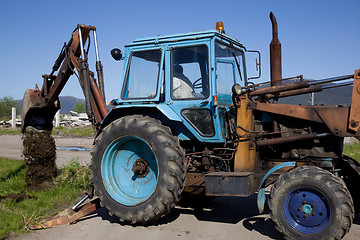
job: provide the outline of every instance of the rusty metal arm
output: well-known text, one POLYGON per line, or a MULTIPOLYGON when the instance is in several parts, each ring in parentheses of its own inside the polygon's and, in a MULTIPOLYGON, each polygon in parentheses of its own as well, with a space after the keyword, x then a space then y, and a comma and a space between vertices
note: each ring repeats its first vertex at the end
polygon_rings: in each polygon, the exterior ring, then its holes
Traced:
MULTIPOLYGON (((80 43, 79 36, 78 32, 74 30, 74 31, 68 45, 66 46, 64 50, 60 55, 54 65, 52 73, 47 77, 51 78, 55 78, 52 84, 49 87, 48 94, 44 93, 45 89, 43 86, 41 95, 48 99, 46 107, 53 105, 54 102, 58 97, 60 93, 70 77, 73 73, 74 69, 74 65, 72 65, 70 59, 66 58, 70 51, 73 52, 74 56, 79 57, 80 55, 80 43), (59 64, 60 60, 63 62, 57 76, 53 75, 56 70, 56 65, 59 64)), ((83 31, 82 38, 84 42, 81 44, 84 44, 88 38, 89 34, 89 30, 87 31, 83 31)))
MULTIPOLYGON (((95 79, 93 76, 94 74, 90 71, 87 66, 83 71, 81 68, 81 62, 82 60, 77 57, 73 51, 69 51, 69 57, 71 62, 79 74, 79 83, 83 91, 85 98, 89 100, 90 107, 96 123, 100 123, 104 118, 108 112, 104 98, 102 96, 101 90, 97 84, 95 79), (89 89, 85 88, 86 83, 89 84, 89 89), (84 81, 87 77, 89 81, 84 81), (80 74, 83 72, 84 74, 80 74)), ((87 62, 87 59, 84 60, 87 62)))
POLYGON ((359 69, 354 72, 354 78, 352 94, 351 106, 348 124, 349 129, 354 132, 358 132, 360 125, 360 77, 360 69, 359 69))
POLYGON ((330 136, 330 133, 323 133, 321 134, 316 134, 296 135, 292 136, 275 138, 262 140, 256 141, 257 148, 258 147, 267 146, 280 145, 285 144, 302 141, 306 141, 314 139, 324 138, 325 137, 330 136))
MULTIPOLYGON (((52 71, 50 75, 43 75, 44 83, 41 89, 28 89, 25 93, 23 102, 22 125, 23 132, 27 126, 33 126, 39 129, 47 129, 51 130, 52 126, 52 120, 56 112, 61 106, 57 103, 59 95, 63 89, 71 75, 74 73, 75 68, 78 73, 79 82, 84 93, 86 104, 86 111, 90 120, 93 124, 96 132, 100 124, 108 112, 105 101, 102 66, 98 56, 97 43, 95 41, 96 49, 96 54, 97 58, 96 65, 99 81, 99 86, 97 83, 93 73, 89 70, 88 63, 87 54, 84 50, 84 46, 89 38, 89 33, 96 30, 94 26, 78 25, 76 29, 73 31, 72 36, 69 42, 65 44, 53 66, 52 71), (57 76, 53 74, 59 69, 57 76)), ((93 37, 96 37, 95 32, 93 37)))
POLYGON ((309 86, 308 82, 304 81, 300 81, 302 82, 288 84, 284 85, 278 85, 266 88, 258 89, 253 91, 249 93, 249 96, 256 96, 268 94, 277 94, 281 92, 293 90, 303 88, 309 87, 309 86))
POLYGON ((323 87, 319 85, 315 86, 313 86, 305 88, 298 89, 285 91, 283 92, 276 93, 270 94, 265 95, 267 99, 280 98, 292 96, 300 95, 308 93, 319 92, 323 90, 323 87))
POLYGON ((268 99, 279 98, 298 95, 309 93, 323 91, 321 90, 332 88, 340 87, 354 84, 348 81, 344 83, 337 84, 324 86, 322 85, 332 83, 349 79, 354 78, 354 75, 348 75, 319 80, 303 80, 301 75, 293 78, 282 79, 282 81, 287 80, 296 80, 298 79, 301 80, 295 83, 291 83, 282 85, 278 85, 265 88, 255 89, 250 89, 253 88, 258 87, 263 84, 267 84, 271 82, 260 83, 252 86, 246 87, 242 87, 241 89, 246 91, 250 91, 249 96, 264 96, 268 99))
POLYGON ((331 133, 337 136, 341 137, 354 136, 358 136, 358 133, 350 132, 348 128, 348 118, 350 110, 350 107, 338 107, 316 106, 302 106, 298 105, 278 104, 255 102, 254 110, 285 116, 315 122, 322 123, 326 125, 331 133))

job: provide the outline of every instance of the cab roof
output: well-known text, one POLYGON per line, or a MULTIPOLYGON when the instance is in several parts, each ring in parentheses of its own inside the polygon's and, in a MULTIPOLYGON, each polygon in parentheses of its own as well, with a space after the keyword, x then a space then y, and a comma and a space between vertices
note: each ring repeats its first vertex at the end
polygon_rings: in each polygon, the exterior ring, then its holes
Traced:
POLYGON ((175 34, 159 36, 143 38, 136 39, 131 43, 125 46, 127 47, 139 45, 153 44, 164 43, 176 42, 190 40, 195 40, 205 38, 211 38, 216 37, 224 39, 234 43, 242 47, 244 46, 240 43, 240 41, 230 36, 215 30, 208 30, 206 31, 191 32, 187 33, 175 34))

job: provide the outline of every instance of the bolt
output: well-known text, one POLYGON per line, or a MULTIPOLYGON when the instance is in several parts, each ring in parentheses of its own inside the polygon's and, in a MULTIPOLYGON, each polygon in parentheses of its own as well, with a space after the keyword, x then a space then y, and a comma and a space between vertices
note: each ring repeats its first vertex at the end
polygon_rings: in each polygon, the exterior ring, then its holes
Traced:
POLYGON ((358 126, 358 122, 356 121, 351 121, 351 126, 352 128, 356 128, 358 126))

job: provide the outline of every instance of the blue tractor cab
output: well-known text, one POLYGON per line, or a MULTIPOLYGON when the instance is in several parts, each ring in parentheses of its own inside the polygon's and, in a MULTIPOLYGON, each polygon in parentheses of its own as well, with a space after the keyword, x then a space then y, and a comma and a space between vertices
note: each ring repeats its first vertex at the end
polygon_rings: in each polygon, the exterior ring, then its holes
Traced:
POLYGON ((114 106, 102 124, 106 125, 116 118, 135 113, 148 115, 159 120, 171 128, 173 134, 181 140, 196 140, 200 142, 215 143, 226 143, 230 135, 227 122, 229 107, 232 103, 232 85, 237 84, 243 86, 247 84, 247 78, 245 62, 245 48, 239 41, 217 30, 143 38, 125 46, 123 87, 119 98, 112 101, 114 106))

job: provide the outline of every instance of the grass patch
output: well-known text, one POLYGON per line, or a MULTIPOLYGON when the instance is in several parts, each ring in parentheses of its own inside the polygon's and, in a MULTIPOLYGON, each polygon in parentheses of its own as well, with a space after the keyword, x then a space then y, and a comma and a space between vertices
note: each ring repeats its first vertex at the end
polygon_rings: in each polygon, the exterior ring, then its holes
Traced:
POLYGON ((25 232, 27 223, 32 221, 41 219, 59 212, 75 203, 80 195, 86 188, 90 181, 90 170, 85 166, 81 166, 77 161, 73 161, 68 165, 59 170, 59 174, 54 180, 55 185, 49 189, 35 192, 35 191, 28 191, 25 179, 27 166, 24 161, 0 159, 0 239, 7 236, 12 232, 21 233, 25 232), (14 198, 11 196, 22 196, 22 199, 18 198, 14 198))
POLYGON ((54 128, 52 132, 53 135, 57 135, 72 136, 94 136, 94 132, 92 127, 73 128, 67 128, 60 126, 61 127, 54 128))
MULTIPOLYGON (((62 126, 55 128, 52 130, 52 134, 55 135, 71 136, 84 137, 88 137, 88 136, 92 137, 94 136, 94 132, 92 127, 71 128, 66 128, 62 126)), ((21 133, 21 129, 19 128, 14 128, 16 129, 10 128, 0 128, 0 135, 20 135, 21 133)))
POLYGON ((0 128, 0 135, 17 135, 21 134, 21 129, 19 128, 0 128))
POLYGON ((346 145, 345 144, 344 149, 343 151, 344 155, 346 155, 354 159, 360 163, 360 143, 352 143, 354 144, 346 145))

